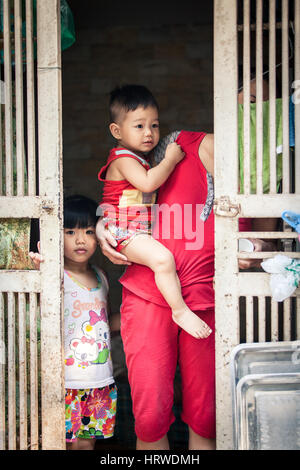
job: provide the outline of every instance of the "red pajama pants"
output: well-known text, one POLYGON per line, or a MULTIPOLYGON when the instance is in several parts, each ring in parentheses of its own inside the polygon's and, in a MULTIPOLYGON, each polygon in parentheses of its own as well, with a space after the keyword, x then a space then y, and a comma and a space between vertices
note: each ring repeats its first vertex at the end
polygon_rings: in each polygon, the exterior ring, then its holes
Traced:
POLYGON ((138 438, 146 442, 153 442, 162 438, 168 431, 170 426, 175 419, 172 409, 173 403, 173 384, 178 360, 180 367, 182 386, 182 420, 197 434, 206 438, 215 438, 215 370, 214 347, 214 310, 207 310, 195 312, 212 328, 213 332, 207 339, 196 339, 181 329, 172 321, 170 309, 150 302, 140 297, 123 287, 123 297, 121 311, 121 331, 126 359, 133 403, 133 411, 135 419, 135 431, 138 438))

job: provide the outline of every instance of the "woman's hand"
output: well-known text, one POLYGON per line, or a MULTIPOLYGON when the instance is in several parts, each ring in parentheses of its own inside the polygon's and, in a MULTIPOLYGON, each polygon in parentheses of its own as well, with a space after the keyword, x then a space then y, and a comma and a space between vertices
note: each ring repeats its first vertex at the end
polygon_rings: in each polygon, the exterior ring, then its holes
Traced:
POLYGON ((127 260, 126 256, 118 252, 114 249, 117 245, 116 241, 110 232, 105 228, 105 224, 102 219, 99 219, 96 226, 96 235, 102 252, 113 264, 124 265, 129 265, 132 263, 127 260))
MULTIPOLYGON (((275 251, 276 249, 275 243, 269 240, 267 241, 260 239, 255 239, 249 238, 249 240, 253 243, 254 247, 254 252, 271 251, 275 251)), ((262 260, 263 259, 258 259, 254 258, 256 259, 239 259, 239 260, 238 264, 240 269, 247 269, 260 267, 262 260)))

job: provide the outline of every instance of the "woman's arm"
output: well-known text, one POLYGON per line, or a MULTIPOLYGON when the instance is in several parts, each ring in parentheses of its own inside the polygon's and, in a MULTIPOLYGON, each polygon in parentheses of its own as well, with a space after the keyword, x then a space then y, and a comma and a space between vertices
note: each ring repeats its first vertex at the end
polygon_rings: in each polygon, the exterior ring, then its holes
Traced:
POLYGON ((109 259, 112 263, 122 265, 130 265, 131 263, 127 260, 126 256, 120 253, 115 250, 117 243, 114 238, 109 231, 105 228, 105 224, 102 219, 99 219, 96 226, 96 235, 98 242, 103 254, 109 259))

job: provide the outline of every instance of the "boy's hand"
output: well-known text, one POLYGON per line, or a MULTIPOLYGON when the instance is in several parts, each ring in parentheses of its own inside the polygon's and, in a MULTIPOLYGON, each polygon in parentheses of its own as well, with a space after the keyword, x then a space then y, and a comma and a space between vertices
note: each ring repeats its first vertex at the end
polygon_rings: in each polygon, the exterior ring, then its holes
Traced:
POLYGON ((44 260, 40 253, 40 242, 38 242, 37 245, 38 249, 38 253, 33 252, 29 252, 29 257, 31 258, 36 269, 39 269, 40 267, 40 263, 44 261, 44 260))
POLYGON ((102 252, 112 263, 122 265, 129 265, 131 264, 124 255, 118 252, 114 248, 117 243, 109 231, 105 228, 105 224, 102 219, 99 219, 96 226, 96 235, 102 252))
POLYGON ((184 158, 185 154, 182 150, 180 146, 175 142, 171 143, 167 146, 167 147, 165 155, 165 159, 171 160, 174 164, 177 164, 178 163, 184 158))

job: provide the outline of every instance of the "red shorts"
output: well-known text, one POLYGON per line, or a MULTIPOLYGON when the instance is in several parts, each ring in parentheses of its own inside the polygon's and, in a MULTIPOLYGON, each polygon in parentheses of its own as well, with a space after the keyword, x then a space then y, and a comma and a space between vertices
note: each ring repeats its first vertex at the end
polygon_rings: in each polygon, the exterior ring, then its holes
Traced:
POLYGON ((146 442, 153 442, 162 438, 168 431, 170 426, 175 419, 172 409, 173 403, 173 385, 177 362, 179 360, 182 384, 182 419, 197 434, 206 438, 215 438, 215 373, 214 310, 195 311, 210 327, 214 331, 207 339, 196 339, 181 329, 173 322, 170 309, 153 303, 135 295, 127 289, 123 287, 123 299, 121 309, 121 331, 126 359, 133 403, 133 411, 135 419, 135 431, 138 438, 146 442))

